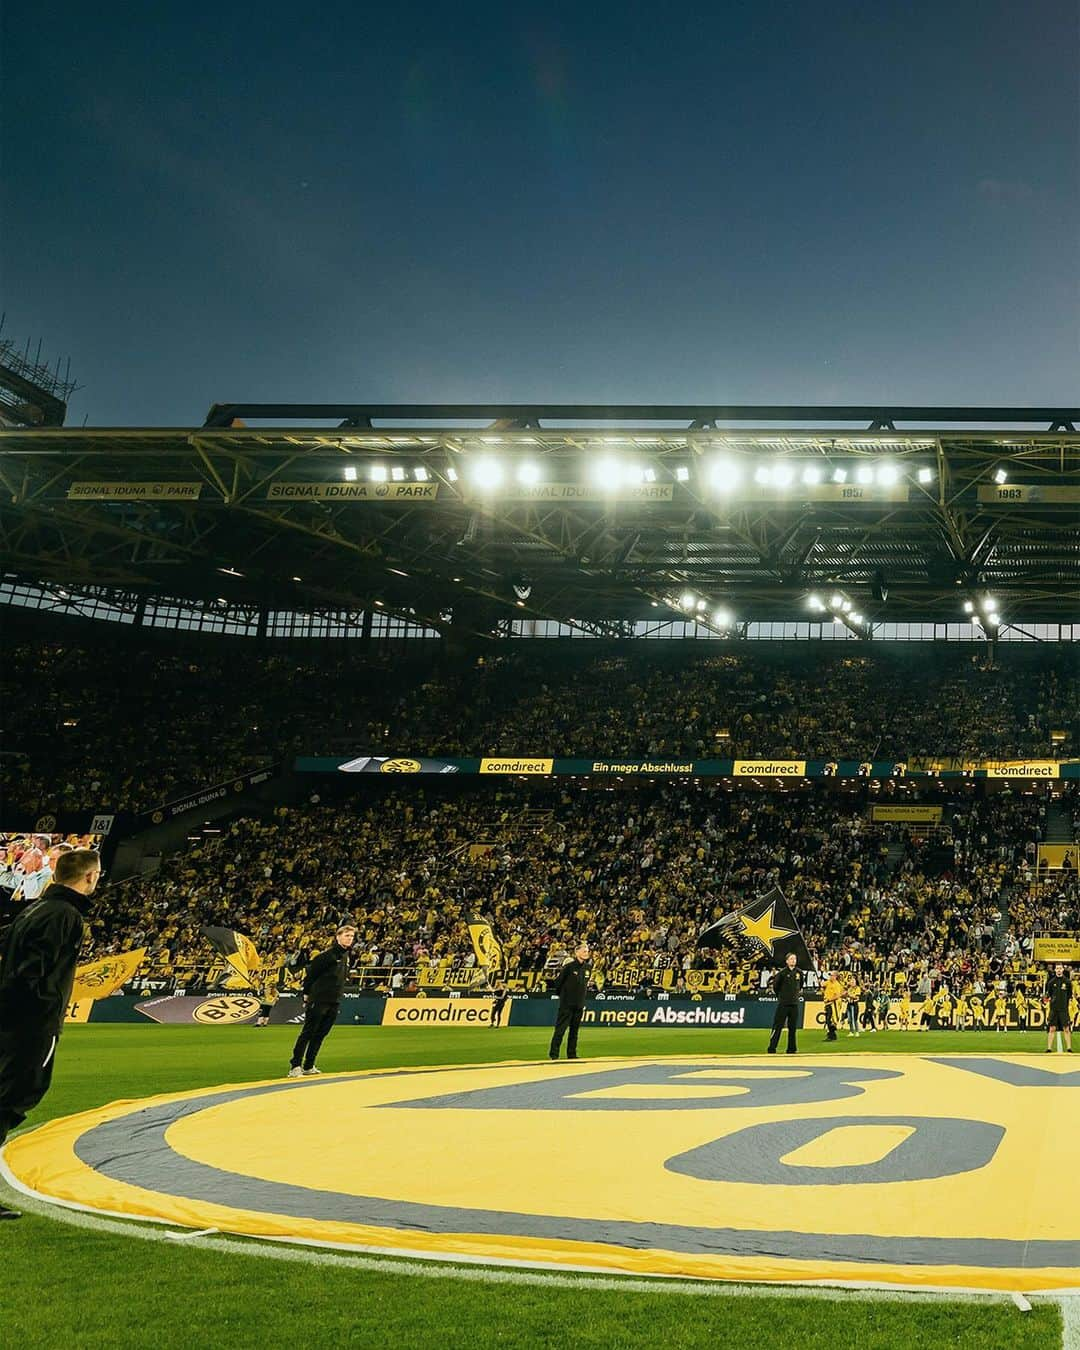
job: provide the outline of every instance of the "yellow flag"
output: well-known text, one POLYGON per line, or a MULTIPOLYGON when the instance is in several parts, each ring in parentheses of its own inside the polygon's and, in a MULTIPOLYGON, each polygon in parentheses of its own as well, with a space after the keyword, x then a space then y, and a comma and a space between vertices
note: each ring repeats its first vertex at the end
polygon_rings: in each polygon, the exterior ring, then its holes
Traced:
POLYGON ((255 947, 250 938, 234 930, 204 925, 201 929, 202 934, 229 965, 240 979, 241 983, 230 982, 230 987, 246 987, 254 981, 261 966, 261 960, 255 947))
POLYGON ((481 968, 495 970, 502 966, 503 959, 502 947, 492 932, 490 924, 479 920, 472 920, 469 924, 469 930, 478 964, 481 968))
POLYGON ((76 968, 71 1003, 105 998, 114 993, 132 978, 145 957, 145 949, 137 949, 125 953, 104 957, 76 968))

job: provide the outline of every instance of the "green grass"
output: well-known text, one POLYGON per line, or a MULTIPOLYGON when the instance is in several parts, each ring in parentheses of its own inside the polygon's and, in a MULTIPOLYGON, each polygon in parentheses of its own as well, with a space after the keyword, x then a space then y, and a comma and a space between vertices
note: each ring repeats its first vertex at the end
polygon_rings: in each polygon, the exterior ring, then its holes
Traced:
MULTIPOLYGON (((454 1278, 417 1278, 412 1272, 317 1266, 119 1236, 28 1213, 20 1222, 0 1227, 0 1344, 27 1347, 251 1347, 356 1345, 422 1347, 555 1346, 799 1346, 803 1350, 847 1344, 896 1350, 923 1345, 1019 1350, 1060 1345, 1060 1312, 1050 1303, 1023 1315, 1007 1304, 833 1300, 790 1297, 689 1297, 625 1290, 482 1283, 454 1278)), ((118 1099, 277 1076, 285 1070, 295 1028, 102 1026, 68 1028, 60 1051, 53 1089, 28 1125, 118 1099)), ((340 1027, 330 1035, 319 1061, 325 1072, 399 1065, 539 1058, 547 1052, 544 1029, 464 1030, 392 1030, 340 1027)), ((762 1053, 767 1036, 759 1031, 584 1029, 580 1049, 588 1055, 762 1053)), ((881 1033, 827 1045, 818 1031, 800 1037, 804 1052, 1041 1052, 1046 1039, 1038 1033, 881 1033)))

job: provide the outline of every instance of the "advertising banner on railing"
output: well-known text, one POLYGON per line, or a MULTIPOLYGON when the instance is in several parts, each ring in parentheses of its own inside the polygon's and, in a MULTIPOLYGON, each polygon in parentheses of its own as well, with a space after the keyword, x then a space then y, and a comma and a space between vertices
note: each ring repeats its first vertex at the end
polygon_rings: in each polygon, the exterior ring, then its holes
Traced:
MULTIPOLYGON (((704 1002, 685 999, 649 1000, 615 995, 590 1000, 586 1005, 582 1021, 582 1028, 597 1027, 631 1030, 640 1027, 717 1029, 771 1028, 776 1007, 775 1000, 731 1000, 704 1002)), ((513 1000, 510 1025, 515 1027, 528 1025, 549 1026, 554 1024, 558 1003, 556 999, 529 998, 513 1000)), ((800 1026, 803 1008, 800 1004, 800 1026)))
POLYGON ((160 825, 194 809, 204 807, 232 796, 238 796, 250 789, 271 779, 280 770, 276 767, 260 769, 240 775, 227 781, 205 787, 166 803, 145 815, 141 822, 141 826, 160 825))
POLYGON ((871 822, 876 823, 912 823, 935 824, 942 822, 943 807, 939 805, 906 804, 900 805, 880 805, 876 804, 871 807, 871 822))
POLYGON ((527 777, 591 776, 613 778, 728 778, 762 782, 807 778, 825 778, 882 780, 968 777, 1003 779, 1021 783, 1061 778, 1080 778, 1080 761, 974 761, 958 757, 911 761, 850 759, 834 760, 782 759, 775 758, 690 760, 561 758, 530 754, 466 758, 401 755, 389 756, 361 755, 347 759, 319 756, 300 756, 293 763, 298 773, 405 774, 417 775, 448 774, 527 777))
POLYGON ((381 1025, 385 1027, 408 1028, 450 1027, 455 1028, 489 1028, 507 1025, 510 1019, 510 1001, 504 1002, 496 1022, 495 1017, 496 1001, 492 998, 391 998, 385 1000, 381 1025))

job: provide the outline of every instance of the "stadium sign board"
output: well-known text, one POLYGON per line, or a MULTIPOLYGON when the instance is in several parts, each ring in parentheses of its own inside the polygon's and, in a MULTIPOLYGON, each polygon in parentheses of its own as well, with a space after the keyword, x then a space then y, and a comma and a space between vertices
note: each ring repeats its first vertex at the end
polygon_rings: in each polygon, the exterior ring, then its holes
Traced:
POLYGON ((267 487, 266 501, 329 501, 338 503, 391 502, 396 504, 434 501, 438 495, 439 483, 434 481, 419 483, 395 482, 274 482, 267 487))
POLYGON ((491 775, 689 777, 754 778, 862 778, 881 781, 909 778, 989 777, 1025 781, 1037 781, 1058 778, 1080 778, 1080 761, 976 761, 959 758, 902 762, 892 760, 720 759, 694 760, 569 758, 532 755, 460 758, 401 755, 393 756, 362 755, 345 760, 331 757, 301 756, 294 760, 294 770, 303 773, 405 773, 414 774, 451 773, 491 775))
POLYGON ((79 481, 69 485, 66 495, 68 500, 134 501, 199 500, 204 484, 198 481, 172 482, 155 481, 140 482, 79 481))

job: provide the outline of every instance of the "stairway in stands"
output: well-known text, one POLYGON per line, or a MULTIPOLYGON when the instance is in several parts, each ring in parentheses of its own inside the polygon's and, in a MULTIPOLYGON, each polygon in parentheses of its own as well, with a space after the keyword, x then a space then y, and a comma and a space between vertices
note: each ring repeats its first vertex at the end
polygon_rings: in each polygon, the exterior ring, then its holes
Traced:
POLYGON ((1068 805, 1062 803, 1060 799, 1052 799, 1048 805, 1047 811, 1044 843, 1068 844, 1075 842, 1072 827, 1072 820, 1071 811, 1068 805))

